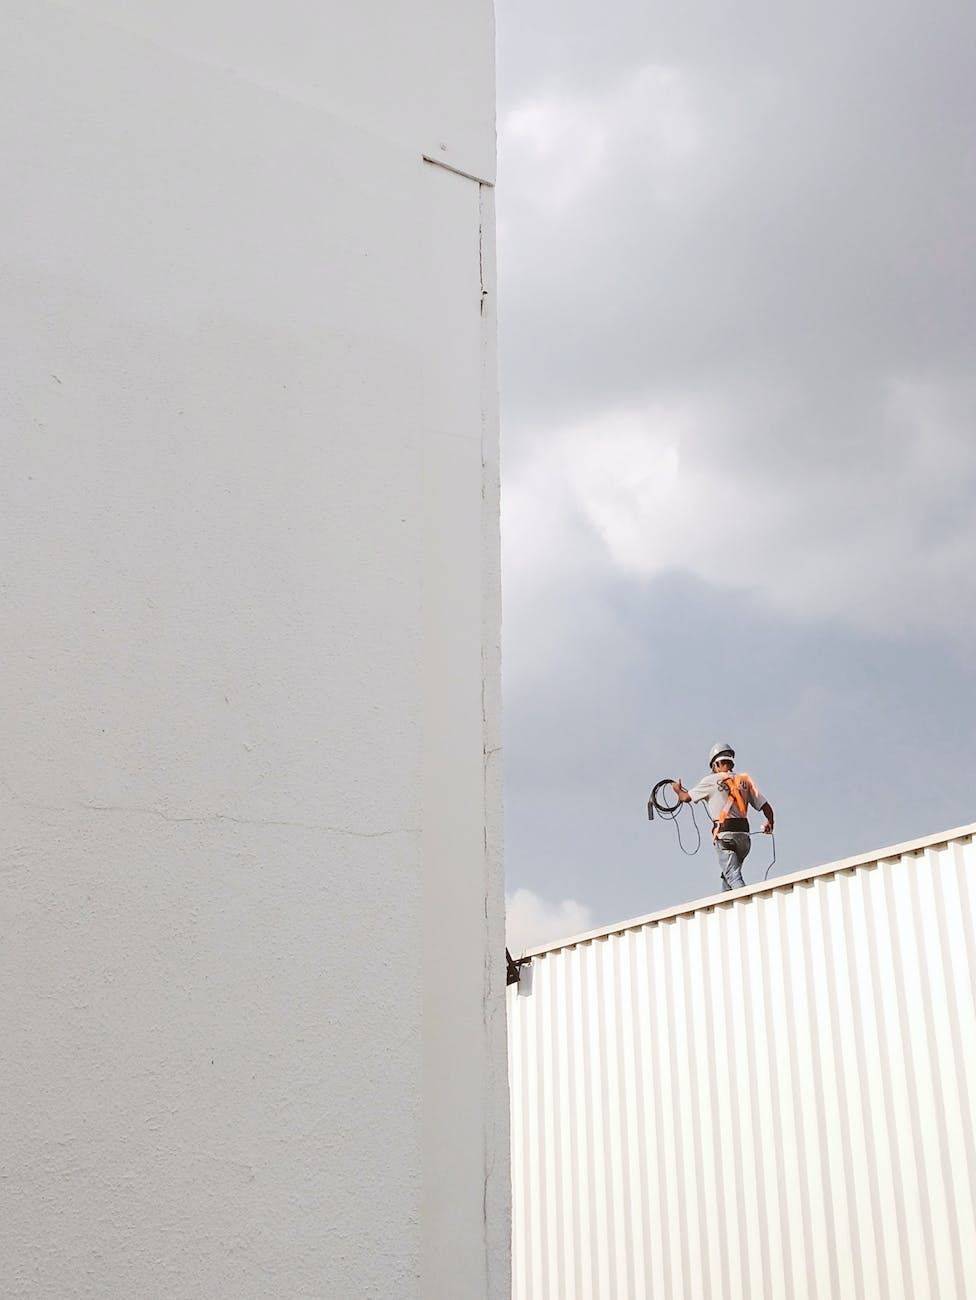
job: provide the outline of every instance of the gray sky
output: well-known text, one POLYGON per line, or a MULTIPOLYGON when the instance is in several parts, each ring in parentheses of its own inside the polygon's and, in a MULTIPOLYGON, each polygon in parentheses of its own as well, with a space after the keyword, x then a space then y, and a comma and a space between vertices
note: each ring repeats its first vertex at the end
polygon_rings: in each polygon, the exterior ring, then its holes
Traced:
MULTIPOLYGON (((698 779, 713 740, 727 737, 777 810, 777 870, 788 871, 976 820, 973 633, 976 628, 976 7, 961 3, 821 3, 805 11, 767 5, 498 0, 500 330, 503 452, 504 654, 508 891, 519 892, 512 940, 529 943, 714 892, 719 882, 712 849, 683 858, 670 825, 646 822, 647 788, 664 775, 698 779)), ((769 864, 769 841, 758 840, 744 875, 754 882, 769 864)))

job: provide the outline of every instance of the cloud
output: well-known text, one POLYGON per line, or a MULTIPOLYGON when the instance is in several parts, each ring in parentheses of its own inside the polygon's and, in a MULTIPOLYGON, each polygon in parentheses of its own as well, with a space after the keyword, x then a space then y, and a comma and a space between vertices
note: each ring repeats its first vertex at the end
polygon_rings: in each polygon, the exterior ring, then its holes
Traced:
MULTIPOLYGON (((685 165, 692 159, 699 144, 700 129, 688 76, 680 70, 649 62, 629 72, 618 83, 600 91, 570 94, 561 89, 539 90, 502 114, 498 128, 510 186, 534 207, 539 221, 560 217, 631 160, 633 149, 639 149, 643 173, 652 174, 658 195, 672 195, 685 165)), ((500 235, 503 241, 508 232, 504 225, 500 235)))
POLYGON ((843 449, 798 450, 792 475, 787 478, 752 454, 749 419, 714 397, 679 399, 601 413, 539 442, 511 478, 505 497, 505 543, 519 559, 512 567, 513 598, 530 608, 533 582, 550 581, 569 557, 578 568, 588 549, 600 548, 615 571, 645 580, 680 573, 761 599, 769 608, 806 623, 833 619, 862 630, 901 633, 935 625, 943 635, 971 634, 976 620, 976 513, 970 508, 976 489, 976 446, 965 414, 974 403, 970 392, 905 381, 882 386, 871 414, 879 442, 866 453, 853 437, 843 449))
POLYGON ((935 623, 950 633, 971 629, 964 608, 975 592, 965 557, 975 538, 968 508, 976 491, 976 387, 969 378, 976 332, 976 173, 968 163, 976 87, 961 54, 962 26, 976 40, 976 11, 964 15, 938 0, 930 22, 867 1, 854 13, 827 5, 811 23, 747 4, 756 22, 737 29, 717 4, 692 17, 676 6, 653 11, 624 0, 609 26, 580 4, 554 14, 549 0, 532 0, 505 44, 505 4, 500 5, 502 86, 499 187, 503 430, 510 504, 557 515, 596 537, 619 570, 649 576, 678 569, 741 590, 743 568, 759 573, 758 590, 773 607, 807 619, 838 618, 858 627, 935 623), (749 559, 743 567, 710 543, 716 521, 730 518, 749 559))
POLYGON ((557 903, 549 902, 527 888, 519 888, 507 897, 507 946, 514 956, 518 956, 527 949, 582 933, 593 928, 591 912, 587 906, 573 899, 565 899, 557 903))

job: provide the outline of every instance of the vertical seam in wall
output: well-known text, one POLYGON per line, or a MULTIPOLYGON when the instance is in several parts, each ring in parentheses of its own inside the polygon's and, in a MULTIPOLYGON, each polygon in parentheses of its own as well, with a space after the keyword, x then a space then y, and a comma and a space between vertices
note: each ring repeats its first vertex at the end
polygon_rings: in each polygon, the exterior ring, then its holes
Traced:
POLYGON ((481 498, 482 532, 481 580, 482 592, 482 673, 481 696, 482 722, 483 850, 482 875, 486 929, 484 1004, 484 1049, 486 1056, 487 1096, 483 1124, 483 1238, 485 1295, 494 1300, 510 1288, 510 1271, 498 1248, 502 1233, 511 1233, 500 1225, 508 1208, 508 1197, 499 1182, 497 1166, 499 1151, 509 1160, 507 1038, 503 1023, 501 1035, 496 1032, 498 1010, 495 1004, 496 972, 500 972, 505 937, 503 912, 500 933, 496 935, 497 909, 492 903, 496 868, 501 869, 502 816, 500 786, 495 770, 500 750, 500 649, 500 546, 498 522, 497 451, 497 383, 494 356, 494 320, 488 304, 489 281, 492 277, 492 247, 485 244, 493 229, 490 201, 493 186, 474 176, 477 186, 479 316, 481 328, 481 498), (499 1218, 498 1230, 494 1232, 489 1219, 499 1218))
MULTIPOLYGON (((487 646, 486 592, 483 587, 486 575, 482 574, 482 670, 481 677, 482 749, 483 881, 486 931, 484 1010, 485 1050, 490 1060, 492 1042, 490 1002, 492 991, 490 939, 492 932, 489 907, 490 874, 488 817, 489 807, 487 676, 489 669, 487 646)), ((482 1229, 486 1294, 490 1294, 490 1255, 488 1225, 488 1199, 490 1175, 490 1142, 487 1108, 483 1120, 483 1180, 482 1229)), ((482 384, 480 457, 481 465, 482 563, 484 558, 486 499, 486 483, 484 373, 486 340, 482 323, 480 343, 482 384)), ((483 212, 482 186, 478 185, 478 247, 480 298, 479 314, 483 322, 484 310, 483 212)))

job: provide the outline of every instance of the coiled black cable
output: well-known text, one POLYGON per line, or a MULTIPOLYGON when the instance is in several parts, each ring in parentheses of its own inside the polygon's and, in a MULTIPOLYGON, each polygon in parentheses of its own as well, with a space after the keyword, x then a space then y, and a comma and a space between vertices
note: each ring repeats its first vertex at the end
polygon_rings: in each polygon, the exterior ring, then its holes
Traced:
POLYGON ((666 789, 672 790, 673 778, 665 778, 657 783, 652 789, 648 802, 648 818, 653 821, 655 811, 662 817, 673 822, 675 826, 680 850, 687 856, 694 856, 699 852, 701 845, 701 832, 698 826, 693 804, 689 804, 698 842, 694 849, 685 849, 681 835, 681 827, 678 817, 683 805, 676 795, 673 803, 665 802, 660 793, 666 789))

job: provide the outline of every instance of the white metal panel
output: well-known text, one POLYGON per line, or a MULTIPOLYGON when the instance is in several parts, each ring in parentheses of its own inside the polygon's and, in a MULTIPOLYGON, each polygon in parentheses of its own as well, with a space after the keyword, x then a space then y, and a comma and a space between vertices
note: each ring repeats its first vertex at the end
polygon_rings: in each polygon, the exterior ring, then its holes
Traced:
POLYGON ((715 899, 536 954, 509 998, 510 1065, 513 1120, 514 1300, 687 1300, 879 1297, 912 1300, 976 1297, 976 1156, 972 1097, 976 1095, 976 847, 967 829, 715 899))

